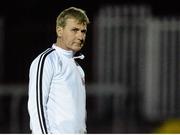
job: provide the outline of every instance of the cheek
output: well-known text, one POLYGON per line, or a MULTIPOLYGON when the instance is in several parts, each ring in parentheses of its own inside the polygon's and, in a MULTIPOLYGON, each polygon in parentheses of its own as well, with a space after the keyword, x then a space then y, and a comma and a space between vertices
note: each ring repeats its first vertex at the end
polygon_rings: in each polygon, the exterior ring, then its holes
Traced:
POLYGON ((67 44, 71 46, 73 44, 74 40, 75 39, 71 36, 69 36, 65 39, 67 44))
POLYGON ((66 44, 66 45, 71 46, 73 43, 75 39, 75 35, 72 33, 67 33, 69 32, 63 34, 63 39, 66 44))
POLYGON ((63 40, 66 42, 70 42, 72 37, 72 35, 67 33, 63 35, 63 40))
POLYGON ((69 34, 67 37, 67 38, 69 42, 73 42, 75 40, 75 36, 73 34, 69 34))

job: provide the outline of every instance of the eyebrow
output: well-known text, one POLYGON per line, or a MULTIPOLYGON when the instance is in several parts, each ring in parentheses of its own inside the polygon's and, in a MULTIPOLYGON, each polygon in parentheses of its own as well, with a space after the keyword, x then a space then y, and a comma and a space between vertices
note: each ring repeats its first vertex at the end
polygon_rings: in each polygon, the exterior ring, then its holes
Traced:
MULTIPOLYGON (((74 27, 71 29, 80 30, 80 28, 74 27)), ((80 31, 86 32, 88 30, 85 28, 80 31)))

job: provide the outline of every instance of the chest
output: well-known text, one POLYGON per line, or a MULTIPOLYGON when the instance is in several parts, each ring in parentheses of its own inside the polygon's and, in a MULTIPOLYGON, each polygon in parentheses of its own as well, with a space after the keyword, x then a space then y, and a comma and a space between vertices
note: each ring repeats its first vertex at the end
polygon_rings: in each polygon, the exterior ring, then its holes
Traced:
POLYGON ((79 83, 80 84, 84 84, 85 82, 85 77, 84 72, 80 65, 76 62, 75 61, 74 59, 63 59, 63 60, 59 62, 59 68, 57 68, 57 70, 55 74, 55 79, 61 81, 62 81, 69 84, 75 84, 79 83))

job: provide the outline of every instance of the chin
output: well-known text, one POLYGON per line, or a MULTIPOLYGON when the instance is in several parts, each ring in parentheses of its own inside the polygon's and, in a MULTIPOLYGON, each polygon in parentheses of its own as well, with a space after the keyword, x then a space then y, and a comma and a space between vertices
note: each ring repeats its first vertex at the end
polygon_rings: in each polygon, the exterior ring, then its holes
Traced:
POLYGON ((76 47, 72 49, 72 50, 76 52, 81 50, 82 47, 76 47))
POLYGON ((77 52, 81 50, 82 49, 73 49, 74 52, 77 52))

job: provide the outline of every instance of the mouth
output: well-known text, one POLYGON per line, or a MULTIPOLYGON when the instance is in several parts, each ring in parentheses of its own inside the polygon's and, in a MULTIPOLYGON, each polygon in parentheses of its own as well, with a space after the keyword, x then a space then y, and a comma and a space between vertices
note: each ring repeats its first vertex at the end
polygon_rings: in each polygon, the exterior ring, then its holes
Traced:
POLYGON ((74 43, 74 44, 79 47, 82 47, 83 45, 83 43, 77 42, 74 43))

